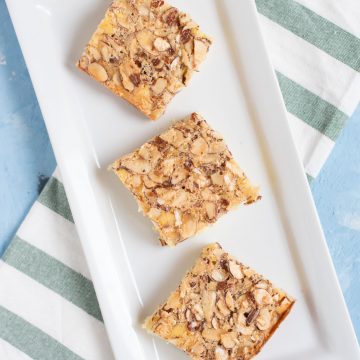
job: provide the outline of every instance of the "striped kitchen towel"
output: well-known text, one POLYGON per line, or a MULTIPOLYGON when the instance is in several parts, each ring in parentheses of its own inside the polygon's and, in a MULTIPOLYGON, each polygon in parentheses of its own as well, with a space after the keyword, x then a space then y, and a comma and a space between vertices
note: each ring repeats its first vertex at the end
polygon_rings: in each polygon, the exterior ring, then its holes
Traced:
MULTIPOLYGON (((97 360, 113 359, 96 297, 61 180, 56 172, 49 181, 10 245, 0 262, 0 360, 26 359, 53 360, 82 359, 97 360)), ((352 114, 360 99, 360 2, 351 0, 300 0, 296 2, 291 0, 256 0, 267 44, 289 114, 289 119, 295 140, 309 178, 315 177, 329 154, 347 118, 352 114)))

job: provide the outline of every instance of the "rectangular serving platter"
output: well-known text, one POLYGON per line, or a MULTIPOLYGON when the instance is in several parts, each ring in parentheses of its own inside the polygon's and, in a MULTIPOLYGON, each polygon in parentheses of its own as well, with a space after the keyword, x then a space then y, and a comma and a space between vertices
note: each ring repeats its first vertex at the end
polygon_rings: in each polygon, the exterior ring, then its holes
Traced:
POLYGON ((23 51, 53 146, 103 315, 115 358, 129 360, 172 359, 186 359, 186 355, 158 339, 154 339, 141 328, 141 323, 174 289, 198 256, 203 245, 216 241, 240 260, 266 276, 295 297, 297 302, 292 312, 257 358, 271 360, 352 360, 359 359, 358 346, 327 248, 304 172, 291 137, 281 96, 261 35, 254 0, 204 0, 190 1, 170 0, 172 4, 189 13, 215 41, 206 61, 186 89, 176 96, 163 117, 155 122, 148 121, 142 114, 76 69, 74 65, 109 4, 100 0, 29 0, 6 0, 23 51), (254 183, 260 186, 263 199, 258 203, 235 210, 206 231, 174 248, 160 247, 150 222, 138 213, 136 202, 107 168, 114 159, 131 151, 150 138, 193 111, 199 111, 217 131, 223 134, 235 158, 254 183))

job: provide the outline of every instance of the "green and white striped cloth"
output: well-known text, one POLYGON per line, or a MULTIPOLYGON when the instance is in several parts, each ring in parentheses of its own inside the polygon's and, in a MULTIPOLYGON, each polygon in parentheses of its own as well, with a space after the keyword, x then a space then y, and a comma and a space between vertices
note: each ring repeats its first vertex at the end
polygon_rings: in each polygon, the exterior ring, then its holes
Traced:
MULTIPOLYGON (((101 360, 113 359, 96 297, 61 180, 56 172, 46 186, 13 240, 0 262, 0 359, 9 360, 27 359, 56 360, 78 359, 101 360)), ((268 48, 280 85, 289 115, 292 131, 307 173, 311 179, 318 174, 347 119, 355 109, 360 100, 360 2, 352 0, 298 0, 256 0, 268 48)))

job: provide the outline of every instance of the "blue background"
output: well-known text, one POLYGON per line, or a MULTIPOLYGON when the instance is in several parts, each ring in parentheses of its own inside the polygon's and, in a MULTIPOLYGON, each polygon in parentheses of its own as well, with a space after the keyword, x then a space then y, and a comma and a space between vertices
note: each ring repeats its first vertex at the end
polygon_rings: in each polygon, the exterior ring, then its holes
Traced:
MULTIPOLYGON (((56 163, 33 88, 4 1, 0 0, 0 190, 0 257, 49 177, 55 169, 56 163)), ((340 282, 358 337, 360 337, 360 170, 360 108, 359 106, 342 133, 329 159, 318 177, 311 184, 312 191, 340 282)))

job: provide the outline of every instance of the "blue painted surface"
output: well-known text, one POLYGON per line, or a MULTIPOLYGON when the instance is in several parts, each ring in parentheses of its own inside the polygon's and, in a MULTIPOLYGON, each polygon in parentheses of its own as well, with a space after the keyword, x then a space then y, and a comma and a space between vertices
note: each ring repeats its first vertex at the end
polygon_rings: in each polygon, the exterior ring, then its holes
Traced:
MULTIPOLYGON (((32 86, 4 1, 0 0, 0 198, 0 256, 4 250, 35 199, 46 180, 54 170, 56 165, 49 140, 32 86)), ((360 106, 340 137, 334 150, 320 175, 312 184, 312 190, 328 243, 345 297, 359 339, 360 337, 360 145, 360 106)))
POLYGON ((18 44, 4 0, 0 0, 0 254, 1 254, 21 223, 38 194, 46 178, 50 176, 55 168, 56 164, 43 120, 22 54, 18 44))

